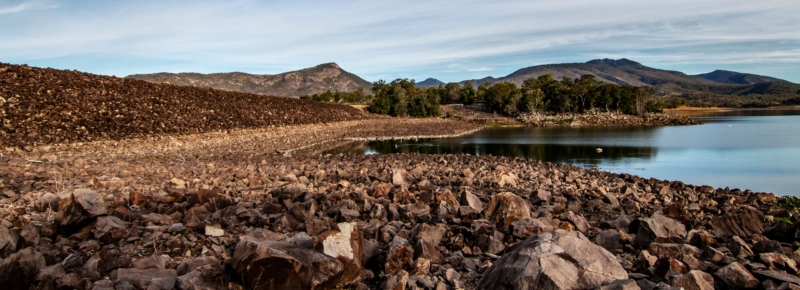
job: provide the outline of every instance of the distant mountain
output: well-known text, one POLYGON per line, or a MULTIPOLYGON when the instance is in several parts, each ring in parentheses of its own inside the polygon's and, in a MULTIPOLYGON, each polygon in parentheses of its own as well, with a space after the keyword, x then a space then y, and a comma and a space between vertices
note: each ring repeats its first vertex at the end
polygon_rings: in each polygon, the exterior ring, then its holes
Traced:
POLYGON ((784 80, 771 77, 752 74, 742 73, 732 71, 720 70, 716 70, 709 73, 696 75, 696 76, 716 82, 720 83, 731 84, 753 84, 769 82, 788 82, 784 80))
POLYGON ((335 63, 326 63, 314 67, 273 75, 258 75, 239 72, 202 74, 198 73, 169 73, 139 74, 127 76, 129 78, 161 83, 213 88, 225 90, 284 97, 296 97, 328 91, 336 91, 351 92, 355 91, 360 87, 367 89, 371 88, 371 83, 357 76, 342 69, 335 63))
POLYGON ((444 85, 445 83, 437 79, 433 78, 429 78, 421 82, 416 83, 415 85, 419 87, 437 86, 438 87, 440 85, 444 85))
POLYGON ((521 85, 525 80, 538 77, 545 74, 551 74, 556 80, 564 77, 577 78, 583 75, 590 74, 594 75, 596 80, 621 85, 644 86, 653 86, 659 94, 666 95, 676 93, 695 93, 732 94, 742 95, 751 94, 792 94, 800 89, 800 85, 794 84, 775 78, 736 72, 720 71, 699 75, 688 75, 682 72, 658 69, 645 66, 637 62, 623 58, 618 60, 606 59, 598 59, 589 61, 585 63, 572 63, 540 65, 520 69, 507 76, 498 78, 488 77, 477 80, 468 80, 460 82, 460 84, 470 81, 477 85, 489 82, 509 82, 521 85))

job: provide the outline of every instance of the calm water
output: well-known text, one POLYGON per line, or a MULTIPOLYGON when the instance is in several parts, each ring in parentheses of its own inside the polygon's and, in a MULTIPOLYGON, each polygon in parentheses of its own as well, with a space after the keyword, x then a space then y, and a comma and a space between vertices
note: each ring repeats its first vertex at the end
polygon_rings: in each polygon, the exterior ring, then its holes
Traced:
POLYGON ((539 160, 572 164, 584 167, 595 167, 612 172, 627 173, 660 179, 679 180, 690 184, 747 189, 786 195, 800 196, 800 110, 759 110, 718 113, 695 118, 704 121, 705 125, 687 126, 620 128, 503 128, 487 129, 465 137, 411 141, 388 141, 372 142, 338 150, 365 154, 388 153, 428 153, 432 154, 465 153, 476 155, 486 155, 519 156, 539 160), (602 148, 602 153, 597 153, 596 148, 602 148))

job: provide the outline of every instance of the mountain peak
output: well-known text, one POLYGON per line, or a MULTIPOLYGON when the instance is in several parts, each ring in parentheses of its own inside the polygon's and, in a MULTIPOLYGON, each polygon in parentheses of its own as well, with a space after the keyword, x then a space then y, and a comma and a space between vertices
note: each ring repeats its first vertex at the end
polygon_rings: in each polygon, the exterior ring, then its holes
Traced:
POLYGON ((416 86, 437 86, 445 83, 435 78, 427 78, 427 79, 421 82, 416 83, 416 86))
POLYGON ((338 64, 334 62, 330 62, 328 63, 324 63, 316 66, 316 67, 321 68, 330 68, 341 69, 338 65, 338 64))
POLYGON ((597 59, 586 62, 589 64, 593 64, 602 66, 615 67, 643 67, 643 65, 637 62, 624 58, 616 60, 606 58, 604 59, 597 59))

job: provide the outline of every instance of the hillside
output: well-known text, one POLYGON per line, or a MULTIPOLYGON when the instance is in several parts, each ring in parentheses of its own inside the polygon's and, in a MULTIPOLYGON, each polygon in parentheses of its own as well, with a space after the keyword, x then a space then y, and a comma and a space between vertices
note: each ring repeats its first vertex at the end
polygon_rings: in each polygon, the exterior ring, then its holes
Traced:
POLYGON ((126 138, 152 135, 197 133, 223 130, 331 122, 370 118, 364 112, 349 106, 204 88, 155 83, 132 79, 103 76, 74 71, 38 68, 0 63, 0 105, 3 123, 0 129, 0 146, 23 146, 41 144, 126 138))
POLYGON ((224 90, 285 97, 296 97, 330 91, 352 92, 361 87, 367 89, 371 88, 371 83, 357 76, 342 69, 335 63, 326 63, 314 67, 273 75, 258 75, 239 72, 203 74, 197 73, 163 73, 131 75, 125 78, 143 80, 153 82, 220 89, 224 90))
POLYGON ((730 71, 722 70, 716 70, 709 73, 696 75, 696 76, 716 82, 720 83, 731 84, 745 84, 745 85, 769 82, 788 82, 784 80, 771 77, 752 74, 742 73, 730 71))

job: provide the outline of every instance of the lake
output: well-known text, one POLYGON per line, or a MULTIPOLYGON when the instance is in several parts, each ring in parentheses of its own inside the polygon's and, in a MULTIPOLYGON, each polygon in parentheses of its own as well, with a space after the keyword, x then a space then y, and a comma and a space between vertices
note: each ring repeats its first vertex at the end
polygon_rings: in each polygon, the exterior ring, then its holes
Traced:
POLYGON ((690 184, 747 189, 785 195, 800 196, 800 109, 781 110, 739 110, 728 112, 705 112, 701 115, 695 112, 693 117, 706 123, 702 125, 655 127, 545 128, 519 127, 486 129, 470 135, 455 138, 368 142, 337 149, 328 153, 348 152, 361 154, 410 153, 445 154, 466 153, 474 155, 495 155, 527 158, 551 162, 566 163, 588 168, 593 167, 612 172, 632 174, 660 179, 677 180, 690 184))

